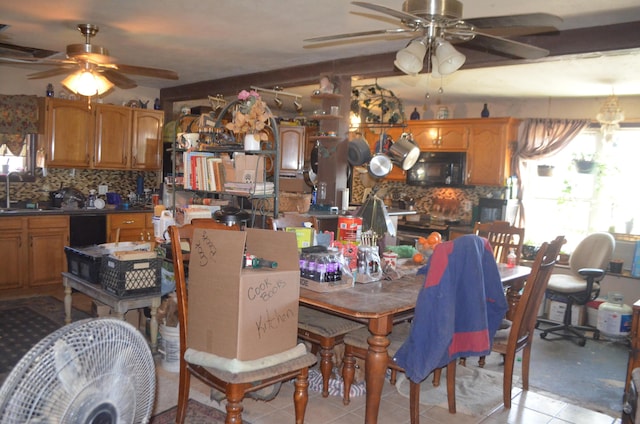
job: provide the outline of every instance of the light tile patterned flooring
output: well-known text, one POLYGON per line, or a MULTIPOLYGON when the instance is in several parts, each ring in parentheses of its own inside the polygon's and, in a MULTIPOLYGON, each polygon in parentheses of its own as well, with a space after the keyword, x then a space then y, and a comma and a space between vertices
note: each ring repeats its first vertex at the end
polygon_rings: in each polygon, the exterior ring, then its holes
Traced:
MULTIPOLYGON (((607 415, 530 391, 524 392, 514 387, 512 407, 509 411, 502 406, 498 407, 487 416, 479 417, 459 414, 450 414, 446 408, 421 406, 421 414, 420 423, 425 424, 580 424, 621 424, 621 419, 607 415)), ((333 396, 324 399, 320 393, 310 391, 305 420, 305 424, 360 424, 364 423, 365 397, 353 397, 349 406, 343 406, 341 398, 333 396)), ((293 383, 288 383, 283 385, 277 397, 269 402, 245 399, 243 403, 244 407, 243 418, 253 424, 281 424, 294 422, 293 397, 293 383)), ((378 424, 409 424, 409 400, 398 393, 395 387, 386 382, 384 387, 379 416, 378 424)), ((162 366, 158 366, 159 383, 157 412, 167 409, 177 403, 177 374, 165 371, 162 366)), ((224 410, 224 404, 208 400, 209 388, 192 377, 192 386, 190 396, 205 404, 224 410)))

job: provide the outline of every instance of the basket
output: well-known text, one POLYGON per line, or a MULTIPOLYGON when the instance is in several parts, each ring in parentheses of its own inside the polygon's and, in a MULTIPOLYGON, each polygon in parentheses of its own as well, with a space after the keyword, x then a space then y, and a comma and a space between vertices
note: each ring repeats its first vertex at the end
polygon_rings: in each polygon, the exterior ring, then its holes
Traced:
POLYGON ((94 284, 99 284, 99 279, 102 259, 105 255, 105 251, 102 249, 94 247, 84 248, 75 248, 67 246, 64 248, 67 258, 68 271, 72 274, 94 284))
POLYGON ((147 294, 160 293, 161 287, 161 258, 130 260, 119 260, 110 256, 107 256, 102 259, 101 270, 101 277, 102 289, 119 297, 126 297, 147 294))
MULTIPOLYGON (((293 212, 304 213, 308 212, 310 208, 312 195, 307 193, 279 192, 279 212, 293 212)), ((273 198, 267 199, 265 210, 272 211, 273 209, 273 198)))

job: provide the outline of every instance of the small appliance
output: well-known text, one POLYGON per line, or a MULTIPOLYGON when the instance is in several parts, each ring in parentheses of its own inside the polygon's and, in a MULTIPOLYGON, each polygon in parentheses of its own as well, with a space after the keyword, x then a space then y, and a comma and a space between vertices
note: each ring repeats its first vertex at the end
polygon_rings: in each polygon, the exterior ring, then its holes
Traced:
POLYGON ((429 186, 438 185, 459 186, 464 184, 464 176, 466 161, 466 153, 462 152, 421 152, 419 157, 415 164, 407 171, 406 184, 414 186, 429 186))

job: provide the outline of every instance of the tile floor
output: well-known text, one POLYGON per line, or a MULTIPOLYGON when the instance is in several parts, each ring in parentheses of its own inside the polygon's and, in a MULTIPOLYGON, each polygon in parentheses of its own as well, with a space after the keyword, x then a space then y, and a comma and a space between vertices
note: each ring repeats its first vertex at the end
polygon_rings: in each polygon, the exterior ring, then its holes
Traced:
MULTIPOLYGON (((510 410, 500 406, 486 416, 480 417, 459 414, 449 414, 447 409, 435 406, 421 406, 421 424, 602 424, 621 424, 621 418, 610 416, 559 400, 550 395, 542 394, 531 391, 523 392, 518 388, 514 388, 512 406, 510 410)), ((349 406, 343 406, 341 398, 332 396, 324 399, 319 392, 310 391, 305 420, 306 424, 360 424, 364 422, 365 397, 353 397, 349 406)), ((289 383, 283 385, 277 397, 269 402, 245 399, 243 418, 253 424, 280 424, 294 422, 293 400, 293 384, 289 383)), ((387 382, 384 387, 379 416, 378 424, 409 424, 409 400, 398 393, 395 387, 387 382)), ((177 404, 177 386, 178 374, 167 371, 159 364, 157 368, 158 382, 155 410, 154 414, 165 410, 177 404)), ((209 400, 210 389, 196 379, 192 379, 191 397, 201 402, 224 410, 224 404, 209 400)), ((74 297, 74 307, 89 311, 90 301, 79 296, 79 303, 74 297)))
MULTIPOLYGON (((523 392, 515 387, 512 408, 507 410, 500 406, 486 416, 480 417, 458 414, 449 414, 447 409, 434 406, 421 406, 421 424, 547 424, 620 424, 622 420, 534 392, 523 392)), ((324 399, 320 393, 310 391, 305 420, 306 424, 360 424, 364 422, 365 397, 353 397, 349 406, 343 406, 341 398, 333 396, 324 399)), ((269 402, 245 399, 243 418, 253 424, 278 424, 294 422, 293 400, 293 383, 288 383, 283 385, 277 397, 269 402)), ((402 424, 409 423, 409 400, 398 393, 394 386, 388 383, 384 387, 379 416, 379 424, 402 424)), ((165 410, 177 403, 177 373, 169 373, 162 366, 158 366, 158 382, 156 413, 165 410)), ((224 411, 224 404, 209 400, 210 389, 193 378, 190 397, 224 411)))

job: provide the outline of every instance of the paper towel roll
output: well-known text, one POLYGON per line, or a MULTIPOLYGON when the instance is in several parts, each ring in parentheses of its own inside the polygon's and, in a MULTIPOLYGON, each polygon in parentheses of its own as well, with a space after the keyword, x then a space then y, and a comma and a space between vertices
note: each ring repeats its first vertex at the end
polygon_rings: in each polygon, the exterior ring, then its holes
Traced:
POLYGON ((349 207, 349 188, 344 188, 343 190, 342 188, 341 209, 343 211, 347 211, 349 207))

